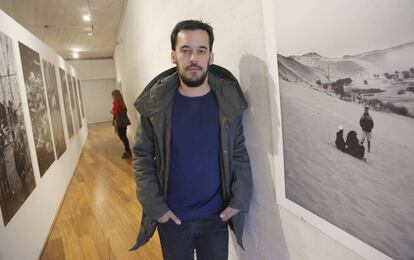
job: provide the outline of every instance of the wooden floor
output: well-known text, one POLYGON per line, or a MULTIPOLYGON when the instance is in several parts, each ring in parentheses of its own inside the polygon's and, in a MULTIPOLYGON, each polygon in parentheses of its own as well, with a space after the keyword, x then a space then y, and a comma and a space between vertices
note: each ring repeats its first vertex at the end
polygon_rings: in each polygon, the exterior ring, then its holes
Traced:
POLYGON ((130 159, 120 159, 123 149, 120 141, 116 136, 110 123, 89 125, 89 135, 75 173, 69 186, 59 213, 41 257, 42 260, 85 259, 91 260, 96 259, 116 259, 120 260, 127 259, 143 259, 153 260, 162 259, 158 235, 154 236, 146 246, 132 253, 127 251, 134 245, 141 215, 141 207, 136 199, 135 186, 130 159))

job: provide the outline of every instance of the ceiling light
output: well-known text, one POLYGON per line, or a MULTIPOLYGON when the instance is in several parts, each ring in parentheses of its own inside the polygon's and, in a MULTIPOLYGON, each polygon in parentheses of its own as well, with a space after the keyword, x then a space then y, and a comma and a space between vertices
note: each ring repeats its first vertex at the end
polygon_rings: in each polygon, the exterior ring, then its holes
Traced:
POLYGON ((72 57, 75 59, 79 58, 79 53, 77 52, 73 52, 72 57))
POLYGON ((83 20, 87 22, 90 22, 91 20, 91 16, 89 15, 83 15, 83 20))
POLYGON ((88 34, 89 36, 93 36, 94 34, 94 26, 92 25, 88 34))

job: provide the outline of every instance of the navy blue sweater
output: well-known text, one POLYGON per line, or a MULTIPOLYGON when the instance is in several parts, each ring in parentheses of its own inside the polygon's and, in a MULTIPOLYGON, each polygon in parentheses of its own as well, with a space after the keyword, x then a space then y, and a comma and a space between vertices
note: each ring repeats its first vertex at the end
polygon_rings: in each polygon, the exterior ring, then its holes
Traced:
POLYGON ((214 93, 211 91, 206 95, 198 97, 187 97, 182 95, 177 91, 174 100, 172 112, 171 141, 171 162, 168 185, 167 196, 167 203, 170 209, 182 220, 198 220, 203 219, 220 212, 223 207, 223 203, 220 186, 220 164, 219 160, 220 130, 218 105, 214 93))

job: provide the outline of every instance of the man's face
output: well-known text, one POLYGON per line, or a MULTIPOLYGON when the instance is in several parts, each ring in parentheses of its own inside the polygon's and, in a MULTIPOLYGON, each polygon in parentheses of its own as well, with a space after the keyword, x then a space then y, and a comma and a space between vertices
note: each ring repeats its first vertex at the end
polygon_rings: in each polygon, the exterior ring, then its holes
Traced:
POLYGON ((367 114, 369 110, 368 108, 365 108, 365 114, 367 114))
POLYGON ((197 87, 203 84, 207 76, 208 69, 208 65, 212 64, 214 58, 213 54, 210 50, 209 43, 209 38, 207 32, 203 30, 183 30, 178 33, 175 51, 172 51, 171 56, 172 63, 176 64, 180 78, 184 84, 190 87, 197 87))

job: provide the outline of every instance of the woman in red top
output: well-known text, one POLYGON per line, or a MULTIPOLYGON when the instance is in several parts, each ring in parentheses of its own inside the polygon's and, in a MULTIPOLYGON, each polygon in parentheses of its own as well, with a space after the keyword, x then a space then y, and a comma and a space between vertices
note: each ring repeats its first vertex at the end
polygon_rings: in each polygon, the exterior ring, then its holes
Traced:
POLYGON ((113 102, 113 106, 112 111, 115 128, 116 131, 119 137, 123 143, 124 145, 125 150, 122 156, 122 158, 126 158, 131 157, 131 152, 126 132, 127 130, 127 126, 130 125, 130 121, 127 115, 127 111, 124 100, 122 96, 122 95, 118 89, 116 89, 112 92, 113 102))

